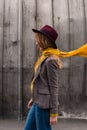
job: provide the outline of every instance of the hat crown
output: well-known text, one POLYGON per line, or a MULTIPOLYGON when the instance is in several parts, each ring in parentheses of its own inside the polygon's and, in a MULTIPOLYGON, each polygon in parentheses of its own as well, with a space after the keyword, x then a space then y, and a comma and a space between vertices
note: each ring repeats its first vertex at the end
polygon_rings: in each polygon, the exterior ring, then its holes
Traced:
POLYGON ((55 42, 58 36, 58 34, 54 29, 54 28, 48 25, 46 25, 40 29, 41 32, 45 34, 54 42, 55 42))

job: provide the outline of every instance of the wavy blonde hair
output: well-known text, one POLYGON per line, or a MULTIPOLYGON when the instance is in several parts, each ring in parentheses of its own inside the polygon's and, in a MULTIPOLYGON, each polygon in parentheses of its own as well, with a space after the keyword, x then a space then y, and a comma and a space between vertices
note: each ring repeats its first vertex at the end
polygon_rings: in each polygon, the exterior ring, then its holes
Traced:
MULTIPOLYGON (((54 48, 55 50, 55 46, 49 38, 41 33, 36 33, 36 41, 38 45, 39 51, 39 53, 41 49, 42 51, 48 48, 54 48)), ((61 70, 62 66, 62 63, 59 57, 55 55, 52 55, 50 56, 51 58, 56 60, 58 64, 58 66, 61 70)))

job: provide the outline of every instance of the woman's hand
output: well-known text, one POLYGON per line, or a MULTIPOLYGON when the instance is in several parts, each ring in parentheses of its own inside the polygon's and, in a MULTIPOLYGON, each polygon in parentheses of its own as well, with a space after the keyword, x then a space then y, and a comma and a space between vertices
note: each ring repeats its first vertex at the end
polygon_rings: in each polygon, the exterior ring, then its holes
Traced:
POLYGON ((33 103, 32 99, 30 99, 27 105, 28 109, 30 109, 33 103))
POLYGON ((57 122, 57 118, 59 117, 55 116, 57 117, 51 117, 50 115, 50 125, 56 124, 57 122))

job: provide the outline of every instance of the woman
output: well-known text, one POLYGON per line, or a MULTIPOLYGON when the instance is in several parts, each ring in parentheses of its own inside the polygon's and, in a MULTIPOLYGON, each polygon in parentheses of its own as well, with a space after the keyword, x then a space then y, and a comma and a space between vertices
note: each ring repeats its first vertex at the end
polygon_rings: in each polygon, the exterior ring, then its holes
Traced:
POLYGON ((35 65, 34 72, 34 77, 31 84, 32 98, 29 102, 28 105, 28 107, 30 110, 26 121, 24 130, 51 130, 51 125, 56 123, 57 122, 58 114, 58 68, 61 68, 62 66, 61 62, 58 56, 50 54, 45 54, 45 51, 51 48, 56 49, 57 49, 57 47, 55 43, 55 39, 56 40, 58 35, 57 33, 51 26, 47 25, 45 26, 39 30, 33 29, 33 32, 35 32, 36 39, 36 43, 38 47, 40 52, 42 52, 42 54, 38 59, 35 65))
POLYGON ((38 59, 35 65, 34 70, 34 77, 31 83, 31 86, 30 86, 32 94, 32 97, 28 104, 28 107, 30 110, 27 117, 24 130, 51 130, 51 125, 56 123, 57 122, 58 114, 58 68, 59 70, 62 66, 61 62, 59 58, 60 57, 66 58, 72 56, 80 56, 87 57, 87 44, 84 45, 76 50, 75 50, 68 52, 63 52, 58 49, 55 43, 56 40, 58 36, 57 32, 51 26, 47 25, 38 30, 34 29, 33 30, 34 34, 35 32, 36 39, 36 43, 38 47, 40 52, 42 52, 41 56, 38 59))

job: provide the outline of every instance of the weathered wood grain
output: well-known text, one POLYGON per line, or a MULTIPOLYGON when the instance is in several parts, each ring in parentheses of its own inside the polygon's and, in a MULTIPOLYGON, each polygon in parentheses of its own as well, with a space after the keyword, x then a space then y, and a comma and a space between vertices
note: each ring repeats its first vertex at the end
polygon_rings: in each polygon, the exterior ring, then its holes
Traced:
POLYGON ((17 70, 13 71, 15 72, 12 71, 12 72, 6 69, 4 69, 3 75, 4 79, 3 86, 3 117, 6 118, 6 117, 11 118, 16 118, 16 120, 18 116, 17 112, 18 114, 17 110, 18 112, 18 107, 17 106, 18 102, 17 98, 18 96, 17 89, 18 85, 17 87, 18 83, 17 84, 18 77, 17 70))
POLYGON ((23 55, 22 53, 23 57, 23 101, 24 99, 23 106, 23 116, 25 116, 28 110, 27 107, 28 100, 30 99, 29 88, 30 82, 32 77, 33 69, 34 64, 36 59, 36 54, 35 35, 32 31, 32 28, 36 28, 36 0, 23 0, 23 17, 22 15, 23 19, 22 17, 23 21, 23 36, 22 34, 23 38, 23 55))
POLYGON ((8 0, 5 0, 4 7, 5 7, 4 10, 4 24, 3 22, 4 28, 4 33, 3 38, 4 42, 4 46, 3 63, 3 114, 6 118, 6 116, 11 117, 12 117, 12 113, 15 118, 17 118, 18 104, 17 97, 18 93, 17 89, 18 85, 18 73, 17 69, 18 65, 18 52, 17 41, 18 29, 17 31, 18 25, 16 24, 18 24, 17 20, 18 14, 17 9, 18 11, 18 5, 17 7, 18 1, 16 0, 12 1, 8 0))
MULTIPOLYGON (((79 47, 84 44, 84 18, 83 4, 82 0, 76 0, 78 1, 73 0, 71 1, 69 0, 69 10, 70 14, 69 12, 70 16, 70 36, 71 34, 70 44, 71 50, 75 49, 79 47)), ((72 59, 71 57, 70 70, 70 87, 71 91, 70 89, 71 97, 72 95, 75 99, 75 101, 79 99, 78 98, 81 96, 82 90, 83 81, 84 75, 83 76, 84 68, 84 58, 77 57, 73 57, 72 59)))
POLYGON ((32 32, 32 28, 36 27, 35 26, 36 9, 35 9, 36 7, 35 2, 36 4, 35 0, 23 0, 23 67, 26 68, 32 68, 33 64, 34 64, 35 50, 35 44, 34 33, 32 32))
MULTIPOLYGON (((68 4, 67 0, 63 1, 65 0, 58 0, 60 1, 54 0, 53 2, 53 6, 54 22, 54 26, 57 30, 59 35, 58 34, 58 38, 56 42, 59 49, 61 49, 63 51, 69 51, 70 47, 70 35, 69 20, 68 4)), ((59 91, 60 105, 62 102, 63 107, 65 103, 66 104, 67 99, 66 101, 66 99, 68 91, 69 85, 69 71, 70 59, 68 58, 66 59, 61 59, 63 63, 63 69, 59 71, 59 75, 60 79, 59 77, 60 83, 59 91)))
POLYGON ((22 103, 23 105, 22 101, 22 97, 23 93, 22 88, 23 90, 23 80, 22 82, 23 78, 22 79, 23 75, 22 77, 23 72, 22 74, 23 70, 22 69, 23 63, 22 58, 23 60, 22 54, 23 50, 22 52, 23 48, 22 43, 22 0, 19 0, 18 3, 18 63, 17 67, 18 71, 18 99, 17 97, 18 103, 17 101, 18 105, 18 120, 21 120, 22 118, 22 103))
POLYGON ((46 0, 40 1, 42 0, 37 0, 37 27, 40 28, 43 26, 49 24, 47 25, 52 25, 53 24, 52 13, 52 0, 46 0))
POLYGON ((0 0, 0 117, 2 114, 2 95, 3 97, 2 92, 2 80, 3 80, 2 76, 2 72, 3 60, 3 6, 4 4, 2 0, 0 0))
MULTIPOLYGON (((83 1, 84 13, 84 40, 86 44, 87 42, 87 1, 85 0, 83 1)), ((83 86, 82 91, 85 98, 86 99, 87 95, 87 58, 85 58, 84 69, 84 73, 83 86)), ((86 100, 85 100, 85 101, 86 101, 86 100)))
POLYGON ((6 85, 6 81, 4 75, 4 69, 7 65, 8 64, 8 60, 7 57, 8 59, 7 54, 7 48, 9 41, 9 33, 10 19, 10 14, 9 16, 10 12, 10 1, 9 0, 5 1, 4 2, 3 17, 3 27, 4 25, 3 32, 3 75, 2 86, 3 84, 2 89, 3 87, 2 94, 3 94, 2 101, 3 101, 2 104, 2 110, 3 118, 5 114, 3 113, 6 113, 7 108, 6 110, 6 108, 8 104, 7 105, 6 100, 8 100, 8 98, 7 97, 9 96, 6 97, 7 94, 8 96, 7 92, 4 90, 7 90, 8 86, 6 85))

